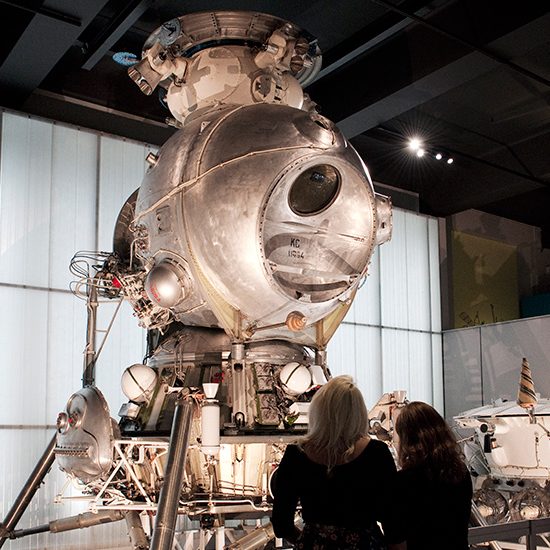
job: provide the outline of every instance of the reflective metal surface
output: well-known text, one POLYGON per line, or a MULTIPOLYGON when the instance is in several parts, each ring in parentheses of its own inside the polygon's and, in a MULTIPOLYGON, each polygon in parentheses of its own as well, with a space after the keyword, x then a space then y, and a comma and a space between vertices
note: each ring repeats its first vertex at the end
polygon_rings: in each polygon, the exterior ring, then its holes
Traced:
POLYGON ((85 482, 94 480, 107 473, 112 466, 114 433, 108 405, 100 391, 94 387, 86 387, 73 394, 67 403, 66 410, 61 413, 58 418, 58 425, 57 444, 55 448, 56 459, 61 469, 85 482))

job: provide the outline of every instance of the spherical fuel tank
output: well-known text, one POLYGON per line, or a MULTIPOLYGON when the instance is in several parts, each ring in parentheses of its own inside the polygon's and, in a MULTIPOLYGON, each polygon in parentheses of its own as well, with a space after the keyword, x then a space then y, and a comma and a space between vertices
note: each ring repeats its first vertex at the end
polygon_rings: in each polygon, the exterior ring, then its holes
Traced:
POLYGON ((349 298, 367 269, 374 247, 390 229, 390 206, 387 198, 375 195, 365 164, 332 122, 316 113, 281 105, 259 104, 227 107, 209 112, 189 122, 164 145, 147 173, 138 195, 135 221, 148 236, 140 254, 151 261, 152 269, 174 269, 185 288, 185 297, 171 308, 175 319, 186 324, 222 327, 234 337, 263 338, 289 337, 304 344, 311 344, 315 333, 307 328, 328 315, 349 298), (293 333, 287 320, 295 312, 306 318, 305 329, 293 333))

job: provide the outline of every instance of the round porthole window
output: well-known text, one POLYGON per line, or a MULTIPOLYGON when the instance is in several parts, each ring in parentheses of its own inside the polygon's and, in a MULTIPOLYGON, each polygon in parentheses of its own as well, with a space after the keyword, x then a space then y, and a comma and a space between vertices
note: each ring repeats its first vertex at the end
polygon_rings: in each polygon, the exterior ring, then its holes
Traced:
POLYGON ((340 174, 333 166, 326 164, 321 164, 309 168, 300 174, 294 182, 291 187, 288 199, 290 207, 296 214, 303 216, 316 214, 327 208, 334 200, 339 192, 341 180, 340 174))

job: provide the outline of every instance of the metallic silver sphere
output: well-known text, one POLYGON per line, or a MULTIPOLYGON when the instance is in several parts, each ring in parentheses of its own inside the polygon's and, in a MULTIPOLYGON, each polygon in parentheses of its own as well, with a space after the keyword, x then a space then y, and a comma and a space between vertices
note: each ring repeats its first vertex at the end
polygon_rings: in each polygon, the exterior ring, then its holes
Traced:
POLYGON ((187 123, 160 151, 157 162, 149 168, 137 198, 135 223, 147 236, 148 247, 141 253, 146 262, 156 262, 147 279, 147 294, 157 304, 171 309, 175 319, 189 325, 219 326, 236 339, 265 339, 280 338, 308 345, 317 341, 315 323, 331 314, 351 298, 367 268, 375 245, 389 238, 391 227, 391 207, 388 199, 375 194, 367 169, 355 151, 332 122, 317 114, 282 105, 260 104, 226 107, 212 111, 187 123), (178 292, 176 278, 167 264, 183 266, 190 281, 188 291, 178 292), (286 323, 287 317, 294 312, 308 320, 302 331, 291 331, 286 323))
POLYGON ((154 303, 165 308, 171 308, 179 304, 185 298, 186 290, 186 282, 185 273, 175 265, 169 262, 162 262, 154 267, 148 274, 145 283, 145 290, 150 300, 154 303))

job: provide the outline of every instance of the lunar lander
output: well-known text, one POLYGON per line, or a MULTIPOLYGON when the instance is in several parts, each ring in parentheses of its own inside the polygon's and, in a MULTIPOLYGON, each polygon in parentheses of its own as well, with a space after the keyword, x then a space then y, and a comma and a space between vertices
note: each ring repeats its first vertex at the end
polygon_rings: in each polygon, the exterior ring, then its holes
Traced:
POLYGON ((460 427, 474 429, 473 441, 465 446, 465 451, 475 478, 475 490, 473 500, 482 522, 492 524, 508 521, 531 520, 550 516, 550 493, 548 481, 550 477, 550 399, 537 399, 528 362, 524 358, 517 402, 499 402, 462 413, 454 419, 460 427))
MULTIPOLYGON (((224 523, 227 518, 268 516, 271 505, 270 479, 288 443, 307 428, 308 406, 316 388, 329 379, 325 346, 344 317, 367 270, 374 247, 389 239, 392 231, 390 199, 375 193, 366 166, 333 123, 319 114, 301 87, 313 79, 322 61, 316 40, 293 24, 262 13, 216 12, 186 15, 162 25, 145 43, 142 59, 129 67, 129 77, 148 95, 158 88, 173 117, 169 123, 181 129, 156 153, 150 153, 144 181, 122 208, 114 232, 113 253, 77 255, 71 266, 87 296, 88 326, 83 387, 72 396, 57 420, 57 434, 2 525, 0 546, 13 532, 18 519, 54 459, 90 499, 90 514, 49 524, 49 530, 75 528, 126 518, 133 548, 172 549, 177 516, 181 513, 200 522, 200 548, 206 545, 206 533, 214 534, 217 549, 225 546, 224 523), (102 393, 94 384, 97 353, 95 342, 97 308, 102 299, 129 301, 139 324, 147 331, 148 352, 143 364, 130 366, 123 374, 122 386, 127 398, 116 423, 102 393), (151 537, 142 526, 151 523, 151 537)), ((274 535, 267 523, 232 544, 230 548, 262 548, 274 535)))

